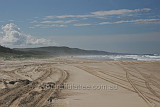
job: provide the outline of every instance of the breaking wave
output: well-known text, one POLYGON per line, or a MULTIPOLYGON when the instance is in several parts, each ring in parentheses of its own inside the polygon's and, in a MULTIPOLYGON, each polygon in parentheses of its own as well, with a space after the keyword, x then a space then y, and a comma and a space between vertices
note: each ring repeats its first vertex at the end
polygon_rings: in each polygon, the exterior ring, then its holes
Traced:
POLYGON ((153 55, 93 55, 79 56, 75 56, 78 58, 92 59, 105 60, 131 60, 146 61, 160 61, 160 55, 155 54, 153 55))

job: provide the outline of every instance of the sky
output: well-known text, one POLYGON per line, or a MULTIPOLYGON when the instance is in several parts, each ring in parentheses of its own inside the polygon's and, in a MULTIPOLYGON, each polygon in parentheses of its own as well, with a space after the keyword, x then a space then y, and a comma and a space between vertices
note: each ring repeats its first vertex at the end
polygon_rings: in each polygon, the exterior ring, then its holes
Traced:
POLYGON ((0 0, 0 45, 7 46, 12 48, 25 47, 54 46, 67 46, 75 48, 87 49, 94 50, 102 50, 111 52, 132 53, 160 53, 160 0, 0 0))

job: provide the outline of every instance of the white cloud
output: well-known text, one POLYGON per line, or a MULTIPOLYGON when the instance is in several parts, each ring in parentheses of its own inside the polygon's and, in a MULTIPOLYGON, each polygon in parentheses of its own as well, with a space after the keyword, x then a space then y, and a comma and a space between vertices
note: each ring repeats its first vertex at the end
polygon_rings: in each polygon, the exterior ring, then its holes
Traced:
POLYGON ((151 22, 155 22, 160 21, 160 19, 139 19, 135 20, 131 20, 131 22, 140 23, 151 22))
POLYGON ((95 15, 96 16, 100 16, 113 15, 119 15, 129 13, 143 12, 146 12, 152 10, 148 8, 144 8, 142 9, 136 9, 132 10, 126 9, 112 10, 108 11, 100 11, 92 12, 91 14, 95 15))
POLYGON ((126 21, 122 20, 122 21, 113 22, 113 24, 114 24, 127 23, 136 22, 136 20, 126 21))
POLYGON ((37 24, 36 26, 35 24, 33 28, 37 27, 41 28, 45 28, 58 27, 66 27, 66 25, 60 24, 55 24, 47 25, 41 24, 37 24))
POLYGON ((56 44, 52 41, 42 38, 36 38, 30 35, 25 34, 20 31, 20 27, 19 29, 18 26, 12 23, 8 24, 4 25, 6 26, 2 26, 2 36, 0 36, 0 44, 3 45, 13 45, 20 46, 35 45, 47 45, 51 44, 54 45, 56 44))
POLYGON ((98 18, 102 18, 102 16, 113 15, 122 15, 128 13, 132 13, 143 12, 147 12, 151 10, 150 8, 143 8, 141 9, 124 9, 114 10, 100 11, 92 12, 88 14, 84 15, 68 15, 54 16, 47 16, 43 18, 46 19, 56 19, 57 17, 57 19, 72 18, 87 18, 91 17, 98 18))
POLYGON ((155 24, 159 23, 159 19, 140 19, 140 17, 136 17, 137 15, 141 16, 142 15, 146 12, 148 12, 152 10, 149 8, 143 8, 139 9, 121 9, 115 10, 99 11, 91 12, 87 14, 78 14, 76 15, 72 14, 68 15, 52 16, 48 16, 44 17, 42 21, 34 21, 30 23, 36 23, 38 24, 31 27, 29 28, 34 28, 38 27, 42 28, 59 27, 65 27, 69 25, 66 25, 70 23, 74 26, 82 26, 99 25, 112 24, 129 23, 138 23, 151 24, 155 24), (82 21, 79 19, 91 19, 89 18, 94 18, 106 20, 108 19, 115 18, 121 19, 121 21, 112 22, 108 21, 99 23, 97 21, 97 24, 89 23, 86 24, 82 22, 82 25, 80 22, 79 24, 73 23, 71 23, 77 21, 82 21), (134 20, 130 20, 129 21, 128 17, 131 19, 136 19, 134 20), (128 20, 124 20, 127 18, 128 20), (54 21, 52 20, 50 19, 54 19, 54 21), (60 19, 62 20, 57 20, 60 19), (66 20, 67 19, 69 20, 66 20))
POLYGON ((122 9, 120 10, 114 10, 106 11, 102 11, 92 12, 93 15, 98 16, 112 15, 117 15, 121 14, 134 12, 134 10, 122 9))
POLYGON ((103 22, 99 23, 100 25, 107 24, 114 24, 127 23, 148 23, 152 24, 150 23, 157 24, 155 23, 159 24, 160 20, 160 19, 138 19, 134 20, 130 20, 124 21, 125 20, 113 22, 103 22))
POLYGON ((62 24, 66 24, 71 23, 77 21, 75 20, 70 20, 64 21, 62 20, 58 21, 60 20, 56 21, 43 21, 39 23, 48 24, 57 23, 62 24))
POLYGON ((74 15, 64 15, 60 16, 47 16, 43 19, 52 19, 57 18, 61 19, 66 18, 72 18, 76 16, 74 15))
POLYGON ((37 23, 39 22, 35 20, 31 22, 29 23, 37 23))
POLYGON ((74 24, 74 26, 89 26, 93 24, 91 24, 74 24))
POLYGON ((111 24, 113 23, 111 22, 103 22, 99 23, 100 25, 111 24))
MULTIPOLYGON (((66 25, 70 23, 74 26, 83 26, 96 25, 113 24, 118 23, 116 24, 121 23, 127 23, 131 22, 136 21, 136 20, 126 21, 109 22, 103 22, 95 24, 89 24, 91 23, 83 24, 83 22, 79 24, 74 23, 72 22, 78 21, 76 22, 86 19, 84 20, 88 19, 89 20, 90 18, 94 18, 101 19, 105 20, 113 18, 118 18, 118 19, 127 17, 130 16, 128 17, 133 17, 132 19, 136 17, 135 16, 138 14, 139 15, 145 14, 143 13, 148 12, 152 10, 149 8, 144 8, 140 9, 121 9, 115 10, 99 11, 91 12, 87 14, 74 14, 55 16, 57 15, 53 16, 47 16, 42 19, 44 20, 38 21, 35 20, 30 23, 35 23, 37 24, 29 28, 35 28, 37 27, 42 28, 59 27, 65 27, 69 25, 66 25), (53 19, 55 20, 52 20, 53 19), (59 19, 61 20, 58 20, 59 19), (69 20, 66 20, 67 19, 69 20)), ((139 23, 142 22, 144 21, 139 21, 139 23)), ((137 19, 137 23, 138 23, 138 19, 137 19)), ((145 23, 147 22, 146 20, 145 23)))
POLYGON ((78 20, 64 20, 66 21, 62 20, 58 20, 54 21, 49 20, 43 21, 35 21, 37 20, 30 22, 32 23, 36 23, 36 25, 30 27, 28 27, 32 29, 37 27, 41 28, 45 28, 58 27, 66 27, 67 25, 68 24, 76 21, 78 20))
POLYGON ((47 16, 43 19, 53 19, 57 18, 58 19, 71 18, 86 18, 94 16, 92 15, 63 15, 59 16, 47 16))

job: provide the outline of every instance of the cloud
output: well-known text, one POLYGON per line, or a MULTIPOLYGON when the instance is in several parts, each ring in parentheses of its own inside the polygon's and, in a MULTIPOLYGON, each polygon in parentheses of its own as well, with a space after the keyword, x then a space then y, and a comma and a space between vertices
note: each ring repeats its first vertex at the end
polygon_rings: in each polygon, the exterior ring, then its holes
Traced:
POLYGON ((144 23, 145 24, 149 23, 152 24, 150 23, 157 24, 155 23, 159 24, 160 20, 160 19, 138 19, 134 20, 130 20, 124 21, 125 20, 113 22, 103 22, 99 23, 100 25, 111 24, 115 24, 128 23, 144 23))
POLYGON ((45 28, 58 27, 66 27, 66 25, 60 24, 54 24, 48 25, 40 24, 36 24, 38 25, 34 25, 34 27, 29 27, 32 28, 38 27, 41 28, 45 28))
POLYGON ((37 28, 35 27, 43 28, 60 27, 66 27, 70 25, 68 24, 72 24, 72 26, 76 26, 78 27, 83 26, 98 25, 113 24, 130 23, 136 23, 153 24, 157 24, 156 20, 157 21, 159 20, 155 19, 141 19, 140 16, 144 17, 143 16, 145 12, 148 12, 152 10, 149 8, 143 8, 139 9, 121 9, 113 10, 99 11, 91 12, 87 14, 79 14, 75 15, 73 14, 56 16, 45 16, 41 21, 37 21, 35 20, 30 23, 36 23, 36 25, 34 25, 31 27, 29 28, 37 28), (85 23, 81 22, 84 20, 88 20, 87 21, 92 18, 100 19, 102 20, 106 20, 116 18, 117 21, 113 22, 111 21, 106 21, 99 23, 100 22, 85 23), (75 21, 80 23, 74 23, 72 22, 76 22, 75 21), (121 19, 121 21, 119 21, 117 20, 121 19), (131 20, 131 19, 135 19, 136 20, 131 20), (129 20, 124 20, 127 19, 129 20))
POLYGON ((58 21, 60 20, 56 21, 43 21, 39 23, 48 24, 56 23, 61 24, 66 24, 71 23, 77 21, 75 20, 70 20, 64 21, 62 20, 58 21))
POLYGON ((36 38, 30 35, 25 34, 21 32, 20 28, 16 25, 12 23, 8 24, 4 25, 6 26, 2 26, 2 36, 0 36, 0 44, 3 45, 9 45, 20 46, 35 45, 45 45, 54 44, 54 45, 56 44, 52 41, 42 38, 36 38))
POLYGON ((32 29, 37 27, 41 28, 45 28, 58 27, 66 27, 67 25, 68 24, 76 21, 78 20, 65 20, 67 21, 59 20, 53 21, 49 20, 43 21, 35 21, 35 20, 30 23, 38 23, 35 25, 30 27, 28 27, 32 29))
POLYGON ((92 12, 91 14, 95 15, 96 16, 100 16, 113 15, 119 15, 129 13, 133 13, 142 12, 146 12, 152 10, 148 8, 144 8, 142 9, 136 9, 132 10, 126 9, 112 10, 108 11, 100 11, 92 12))
POLYGON ((31 22, 29 23, 37 23, 39 22, 35 20, 31 22))
POLYGON ((144 8, 140 9, 124 9, 114 10, 100 11, 91 12, 91 13, 84 15, 68 15, 54 16, 47 16, 43 18, 46 19, 57 19, 72 18, 91 18, 89 17, 98 18, 102 18, 102 16, 115 15, 123 15, 129 13, 145 12, 147 12, 151 10, 150 8, 144 8))
POLYGON ((91 24, 74 24, 74 26, 89 26, 93 24, 91 24))
POLYGON ((101 22, 98 24, 102 25, 109 24, 114 24, 111 22, 101 22))
POLYGON ((62 15, 60 16, 47 16, 43 18, 46 19, 53 19, 57 18, 58 19, 71 18, 86 18, 94 16, 92 15, 62 15))
POLYGON ((155 22, 159 22, 160 20, 160 19, 139 19, 135 20, 131 20, 131 22, 140 23, 155 22))

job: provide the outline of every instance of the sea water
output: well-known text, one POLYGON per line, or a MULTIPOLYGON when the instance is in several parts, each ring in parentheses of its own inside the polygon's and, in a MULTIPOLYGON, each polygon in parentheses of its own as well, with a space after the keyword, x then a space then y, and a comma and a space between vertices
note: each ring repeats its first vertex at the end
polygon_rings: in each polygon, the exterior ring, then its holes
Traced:
POLYGON ((156 54, 152 54, 154 55, 88 55, 76 56, 74 57, 88 59, 105 60, 130 60, 145 61, 160 61, 160 55, 156 54))

